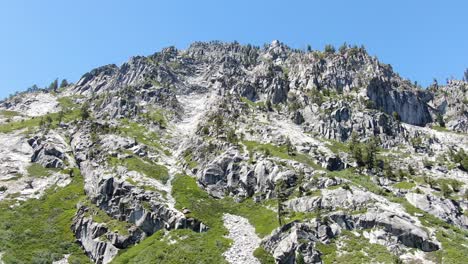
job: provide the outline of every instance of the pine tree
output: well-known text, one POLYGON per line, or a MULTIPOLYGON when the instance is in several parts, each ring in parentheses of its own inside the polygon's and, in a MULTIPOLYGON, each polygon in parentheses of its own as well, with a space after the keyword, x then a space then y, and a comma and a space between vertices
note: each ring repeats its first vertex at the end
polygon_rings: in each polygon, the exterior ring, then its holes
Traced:
POLYGON ((58 87, 58 79, 56 79, 49 85, 48 90, 51 91, 57 91, 58 87))
POLYGON ((277 212, 278 222, 281 227, 283 224, 282 218, 286 213, 284 209, 284 205, 283 203, 287 200, 286 188, 286 184, 284 180, 280 180, 276 183, 275 190, 277 197, 277 212))
POLYGON ((65 79, 63 79, 60 84, 60 88, 63 88, 69 85, 68 81, 65 79))

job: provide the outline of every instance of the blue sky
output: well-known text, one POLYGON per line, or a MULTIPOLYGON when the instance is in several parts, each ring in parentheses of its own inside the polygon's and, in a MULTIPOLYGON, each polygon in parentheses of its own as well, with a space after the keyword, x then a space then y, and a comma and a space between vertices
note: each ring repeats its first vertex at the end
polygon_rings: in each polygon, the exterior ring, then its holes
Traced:
POLYGON ((315 49, 322 49, 327 42, 338 46, 344 42, 351 44, 364 44, 372 55, 376 55, 382 62, 388 63, 405 78, 427 85, 435 78, 439 79, 439 83, 449 77, 461 78, 464 69, 468 67, 468 1, 397 0, 391 1, 305 1, 292 0, 284 1, 269 0, 203 1, 150 1, 90 0, 72 1, 54 0, 30 1, 18 0, 12 1, 0 0, 0 97, 36 84, 43 88, 56 78, 66 78, 74 82, 83 74, 93 68, 110 63, 120 64, 133 55, 149 55, 171 44, 184 50, 192 41, 216 40, 231 41, 261 45, 277 39, 295 48, 304 48, 309 44, 315 49))

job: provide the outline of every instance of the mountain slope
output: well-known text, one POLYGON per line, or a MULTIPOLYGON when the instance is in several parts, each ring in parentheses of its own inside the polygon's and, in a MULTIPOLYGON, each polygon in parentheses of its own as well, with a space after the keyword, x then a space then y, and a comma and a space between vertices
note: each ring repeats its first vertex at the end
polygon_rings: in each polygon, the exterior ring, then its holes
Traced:
POLYGON ((76 83, 55 91, 41 91, 22 94, 1 102, 0 132, 0 181, 1 227, 0 253, 5 263, 67 260, 71 263, 87 262, 83 252, 95 263, 235 263, 236 253, 242 263, 354 263, 385 262, 463 263, 468 242, 468 205, 467 201, 468 161, 467 113, 465 109, 467 83, 459 81, 423 90, 398 76, 391 67, 368 55, 364 48, 342 46, 337 52, 332 50, 305 52, 292 49, 275 40, 262 48, 222 42, 194 43, 186 50, 167 48, 148 57, 135 57, 121 66, 107 65, 88 72, 76 83), (37 221, 49 221, 64 234, 47 243, 49 230, 19 230, 21 224, 34 222, 27 212, 36 206, 44 206, 37 221), (50 207, 63 192, 67 193, 63 209, 50 207), (15 234, 28 243, 17 244, 15 234), (34 241, 36 246, 30 250, 28 245, 34 241))

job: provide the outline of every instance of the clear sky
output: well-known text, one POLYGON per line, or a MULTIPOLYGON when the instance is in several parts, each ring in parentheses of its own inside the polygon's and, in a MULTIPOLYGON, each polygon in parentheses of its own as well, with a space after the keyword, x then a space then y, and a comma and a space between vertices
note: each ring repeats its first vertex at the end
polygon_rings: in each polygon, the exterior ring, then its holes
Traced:
POLYGON ((315 49, 322 49, 327 42, 338 46, 344 42, 351 44, 364 44, 370 53, 377 56, 382 62, 391 64, 402 76, 427 86, 436 77, 441 84, 447 77, 461 78, 464 69, 468 67, 468 0, 397 0, 389 1, 367 0, 356 1, 340 0, 333 1, 293 0, 284 1, 272 0, 238 0, 234 1, 212 0, 199 1, 87 0, 74 1, 54 0, 29 1, 19 0, 0 0, 0 99, 17 90, 23 90, 32 85, 46 86, 56 78, 66 78, 74 83, 86 72, 96 67, 111 63, 121 64, 133 55, 149 55, 171 44, 184 50, 192 41, 222 40, 261 45, 277 39, 295 48, 304 48, 309 44, 315 49))

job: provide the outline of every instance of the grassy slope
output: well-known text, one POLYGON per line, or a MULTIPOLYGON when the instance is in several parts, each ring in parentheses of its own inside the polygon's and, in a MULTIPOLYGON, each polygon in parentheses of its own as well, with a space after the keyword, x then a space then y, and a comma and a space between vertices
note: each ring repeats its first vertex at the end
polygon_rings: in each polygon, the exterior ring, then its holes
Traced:
POLYGON ((64 188, 58 189, 54 187, 47 191, 45 195, 40 200, 33 199, 20 203, 20 205, 12 209, 9 201, 0 202, 0 251, 4 252, 3 261, 6 263, 48 263, 63 258, 63 254, 71 254, 70 259, 71 263, 89 263, 88 259, 76 243, 74 243, 75 239, 70 228, 76 209, 77 202, 84 197, 82 179, 77 170, 72 183, 64 188))
POLYGON ((168 239, 163 239, 163 233, 160 231, 138 245, 131 248, 124 252, 115 259, 113 263, 225 263, 222 253, 226 251, 230 245, 230 241, 223 236, 228 232, 223 225, 222 216, 225 212, 240 215, 249 219, 250 223, 255 226, 257 233, 261 236, 269 234, 273 229, 277 227, 276 214, 272 211, 259 204, 255 204, 250 199, 242 203, 235 203, 231 198, 219 199, 214 199, 198 187, 194 179, 188 176, 179 175, 174 179, 173 186, 173 195, 177 201, 176 208, 181 209, 184 207, 189 208, 192 212, 190 216, 199 219, 210 227, 209 231, 202 233, 197 233, 190 230, 177 230, 169 232, 171 239, 179 242, 172 244, 168 243, 168 239))

